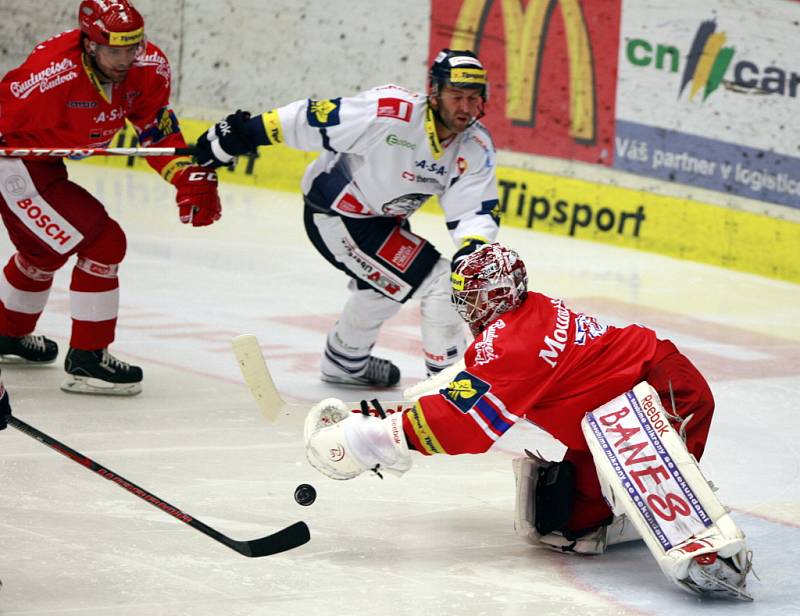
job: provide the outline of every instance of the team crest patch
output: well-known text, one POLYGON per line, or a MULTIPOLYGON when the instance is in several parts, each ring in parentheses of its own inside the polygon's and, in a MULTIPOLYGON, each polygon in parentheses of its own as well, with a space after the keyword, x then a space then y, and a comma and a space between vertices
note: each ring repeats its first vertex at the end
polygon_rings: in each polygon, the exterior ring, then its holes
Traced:
POLYGON ((491 389, 489 384, 465 371, 461 371, 455 378, 445 389, 442 389, 438 392, 445 397, 463 413, 466 413, 491 389))
POLYGON ((307 107, 307 119, 310 126, 321 128, 333 126, 340 124, 340 112, 341 98, 317 100, 309 99, 307 107))

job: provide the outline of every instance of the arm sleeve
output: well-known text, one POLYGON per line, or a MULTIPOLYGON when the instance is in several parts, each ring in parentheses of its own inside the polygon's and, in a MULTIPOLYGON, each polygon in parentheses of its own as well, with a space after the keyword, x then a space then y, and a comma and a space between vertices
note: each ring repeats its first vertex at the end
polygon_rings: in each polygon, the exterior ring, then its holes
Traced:
POLYGON ((255 141, 260 145, 284 144, 293 148, 306 151, 322 151, 360 153, 366 149, 368 130, 376 118, 377 101, 366 92, 354 97, 319 100, 300 100, 266 112, 250 120, 248 126, 255 141))
POLYGON ((474 369, 460 372, 447 388, 436 394, 421 397, 412 409, 406 411, 403 419, 404 431, 411 446, 426 455, 445 454, 483 453, 522 417, 521 413, 510 409, 523 409, 528 388, 520 381, 497 381, 490 387, 486 375, 477 376, 474 369), (509 401, 515 401, 513 407, 509 401))
MULTIPOLYGON (((142 147, 186 147, 186 143, 181 131, 177 118, 169 106, 170 90, 170 72, 168 60, 159 52, 159 67, 147 73, 145 90, 129 114, 128 119, 134 127, 139 138, 139 142, 142 147)), ((191 158, 183 156, 169 157, 146 157, 147 163, 167 181, 171 182, 178 172, 192 164, 191 158)))
POLYGON ((467 171, 453 181, 450 186, 440 198, 440 202, 445 214, 446 223, 455 244, 460 247, 466 239, 478 239, 487 242, 494 242, 499 230, 499 203, 496 180, 493 151, 486 148, 476 148, 473 143, 468 143, 470 151, 466 157, 467 171))

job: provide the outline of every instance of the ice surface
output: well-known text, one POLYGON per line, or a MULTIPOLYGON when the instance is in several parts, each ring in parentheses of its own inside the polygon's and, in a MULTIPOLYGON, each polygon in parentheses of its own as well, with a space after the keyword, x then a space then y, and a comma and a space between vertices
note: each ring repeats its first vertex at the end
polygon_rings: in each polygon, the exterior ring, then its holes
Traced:
MULTIPOLYGON (((162 513, 15 430, 0 434, 3 499, 0 503, 0 614, 38 615, 231 614, 448 614, 467 615, 638 614, 679 615, 701 605, 665 580, 643 545, 620 546, 599 557, 567 557, 520 543, 512 528, 514 487, 510 454, 502 450, 483 456, 415 458, 415 467, 401 479, 364 477, 339 483, 318 475, 305 461, 297 415, 266 425, 243 384, 230 348, 231 337, 248 332, 259 336, 277 384, 287 399, 310 403, 332 394, 350 400, 357 394, 317 380, 317 367, 326 332, 344 303, 346 279, 318 256, 304 236, 299 196, 224 184, 222 221, 210 228, 194 229, 179 225, 171 188, 154 174, 72 165, 72 176, 102 199, 129 235, 128 256, 121 268, 121 309, 114 353, 145 368, 144 394, 127 400, 61 393, 61 366, 2 369, 17 416, 238 540, 260 537, 302 518, 311 526, 312 542, 294 551, 261 559, 246 559, 162 513), (299 483, 313 483, 319 496, 311 507, 299 507, 291 496, 299 483)), ((800 583, 791 559, 800 541, 800 464, 797 401, 800 396, 800 287, 685 261, 527 231, 503 229, 501 239, 524 254, 533 287, 612 322, 641 322, 680 344, 710 380, 718 405, 702 467, 750 539, 759 580, 751 579, 755 604, 707 603, 703 613, 800 614, 800 583)), ((399 363, 407 386, 425 375, 420 353, 418 305, 412 302, 384 327, 377 352, 399 363)), ((68 268, 59 273, 38 332, 54 337, 64 349, 69 329, 68 268)), ((563 449, 546 435, 531 428, 506 437, 500 449, 528 447, 555 458, 563 449)), ((419 213, 412 226, 446 252, 452 250, 442 219, 419 213)), ((2 255, 12 254, 9 242, 3 237, 2 255)))

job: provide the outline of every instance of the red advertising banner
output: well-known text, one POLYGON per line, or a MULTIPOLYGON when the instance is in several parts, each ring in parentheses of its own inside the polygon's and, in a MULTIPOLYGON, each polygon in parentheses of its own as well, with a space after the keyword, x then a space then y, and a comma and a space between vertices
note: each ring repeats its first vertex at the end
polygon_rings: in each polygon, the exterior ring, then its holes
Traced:
POLYGON ((432 0, 431 30, 429 54, 431 60, 441 48, 470 49, 477 53, 489 72, 490 98, 484 122, 490 130, 498 148, 608 165, 613 163, 614 118, 621 5, 621 0, 432 0))

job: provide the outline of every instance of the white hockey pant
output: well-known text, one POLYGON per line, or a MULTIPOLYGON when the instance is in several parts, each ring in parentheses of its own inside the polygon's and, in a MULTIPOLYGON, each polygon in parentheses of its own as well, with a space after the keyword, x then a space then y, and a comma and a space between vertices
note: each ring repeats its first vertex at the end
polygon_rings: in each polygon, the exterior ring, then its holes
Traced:
POLYGON ((351 280, 348 287, 351 292, 337 323, 328 334, 326 351, 321 362, 322 372, 328 374, 345 374, 357 372, 363 368, 377 339, 381 325, 399 311, 403 305, 371 289, 358 289, 355 280, 351 280))
MULTIPOLYGON (((349 370, 357 370, 364 364, 377 339, 381 325, 399 311, 403 305, 371 289, 358 289, 355 281, 350 281, 349 286, 351 294, 337 323, 328 335, 326 355, 322 359, 322 372, 336 375, 342 371, 334 362, 338 362, 349 370)), ((421 301, 421 329, 426 368, 429 373, 436 373, 460 359, 466 347, 464 323, 452 307, 450 299, 450 266, 446 259, 441 258, 413 295, 421 301)))

